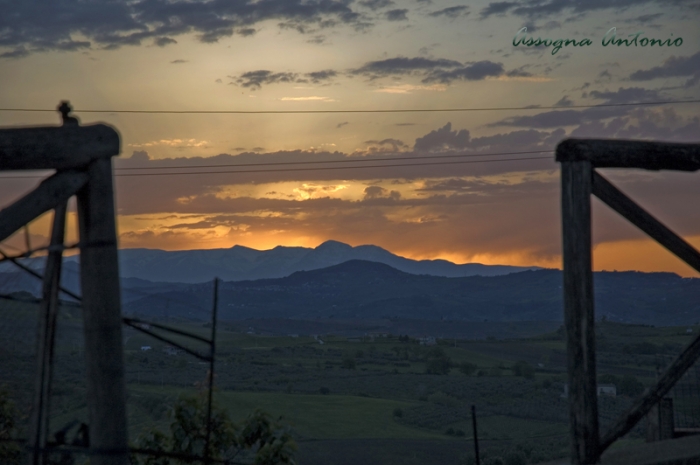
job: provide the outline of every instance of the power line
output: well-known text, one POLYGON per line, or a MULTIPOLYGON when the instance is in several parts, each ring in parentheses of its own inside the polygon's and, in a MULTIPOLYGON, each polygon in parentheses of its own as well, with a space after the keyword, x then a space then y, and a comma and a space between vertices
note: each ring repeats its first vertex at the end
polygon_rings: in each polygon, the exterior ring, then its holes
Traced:
MULTIPOLYGON (((553 109, 562 110, 578 108, 594 108, 661 105, 672 104, 700 103, 700 98, 691 100, 676 100, 649 102, 623 103, 598 104, 594 105, 573 105, 564 107, 558 106, 546 106, 530 105, 522 107, 490 107, 474 108, 396 109, 350 110, 110 110, 78 109, 72 111, 75 113, 102 113, 147 114, 318 114, 341 113, 409 113, 432 112, 459 112, 482 111, 504 111, 527 110, 549 110, 553 109)), ((0 108, 0 111, 9 112, 55 112, 55 109, 4 108, 0 108)))
MULTIPOLYGON (((509 159, 455 161, 439 163, 407 163, 361 166, 344 166, 297 168, 271 169, 243 170, 205 171, 192 172, 154 173, 117 173, 113 175, 116 177, 159 176, 195 175, 216 174, 234 174, 257 173, 284 172, 295 172, 314 171, 380 168, 410 167, 415 166, 431 166, 480 163, 511 162, 516 161, 539 160, 552 160, 552 157, 547 157, 528 157, 509 159)), ((0 179, 34 179, 42 177, 33 174, 32 176, 2 176, 0 179)))
POLYGON ((414 156, 416 157, 392 157, 364 159, 329 160, 311 161, 277 162, 260 163, 204 165, 194 166, 189 165, 154 167, 138 167, 116 168, 114 171, 133 170, 172 169, 180 169, 232 167, 271 166, 319 164, 356 163, 363 163, 381 161, 397 161, 427 159, 433 159, 452 158, 494 156, 528 154, 554 152, 553 148, 545 150, 525 151, 488 153, 468 153, 444 155, 414 156))

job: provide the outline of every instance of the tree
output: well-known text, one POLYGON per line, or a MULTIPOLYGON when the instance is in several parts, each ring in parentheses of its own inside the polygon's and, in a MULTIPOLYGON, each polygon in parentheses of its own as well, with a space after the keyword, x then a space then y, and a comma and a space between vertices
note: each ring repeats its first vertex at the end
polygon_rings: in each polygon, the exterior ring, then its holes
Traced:
POLYGON ((528 379, 533 379, 535 375, 535 368, 526 361, 518 361, 512 368, 514 375, 524 377, 528 379))
MULTIPOLYGON (((231 459, 235 456, 238 463, 251 463, 257 465, 296 464, 293 454, 297 447, 287 427, 282 425, 280 420, 273 420, 270 415, 260 410, 253 412, 240 424, 235 424, 230 418, 227 411, 217 406, 212 406, 209 448, 209 457, 216 459, 231 459)), ((207 429, 206 415, 207 409, 207 399, 203 392, 194 396, 181 396, 171 410, 171 420, 168 435, 154 428, 139 437, 136 444, 137 448, 188 455, 205 456, 207 429)), ((184 459, 139 455, 131 461, 140 465, 183 465, 191 462, 184 459)))
POLYGON ((460 372, 466 375, 470 375, 474 373, 477 369, 478 368, 476 364, 469 362, 461 362, 459 366, 460 372))
POLYGON ((436 374, 445 375, 449 373, 451 364, 450 359, 442 348, 439 347, 435 347, 429 351, 426 356, 426 373, 431 374, 436 374))

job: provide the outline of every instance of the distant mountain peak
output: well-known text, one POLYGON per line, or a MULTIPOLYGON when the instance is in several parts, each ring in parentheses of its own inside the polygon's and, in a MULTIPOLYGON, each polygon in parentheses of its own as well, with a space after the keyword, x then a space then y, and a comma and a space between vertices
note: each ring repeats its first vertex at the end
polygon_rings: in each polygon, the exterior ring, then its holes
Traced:
POLYGON ((332 240, 327 240, 315 248, 316 250, 323 249, 341 249, 345 250, 352 249, 353 247, 347 244, 338 241, 332 240))

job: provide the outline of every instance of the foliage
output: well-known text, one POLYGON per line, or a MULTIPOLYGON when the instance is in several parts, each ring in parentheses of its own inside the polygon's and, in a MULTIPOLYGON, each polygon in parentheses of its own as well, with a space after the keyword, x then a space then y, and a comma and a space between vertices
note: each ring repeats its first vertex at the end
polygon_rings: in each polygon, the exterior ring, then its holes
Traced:
POLYGON ((635 397, 639 395, 644 391, 644 387, 643 383, 638 380, 635 376, 631 375, 625 375, 620 382, 618 392, 623 395, 626 395, 631 397, 635 397))
MULTIPOLYGON (((279 420, 273 420, 270 415, 260 410, 253 412, 240 424, 235 424, 230 418, 227 411, 217 406, 212 406, 209 447, 209 457, 217 459, 228 459, 235 457, 256 465, 295 464, 294 453, 296 446, 287 427, 283 426, 279 420)), ((168 435, 154 428, 138 437, 136 448, 168 452, 187 455, 205 456, 207 429, 206 415, 207 411, 207 397, 203 394, 180 397, 170 412, 171 421, 168 435)), ((134 458, 132 462, 142 465, 178 465, 192 462, 186 460, 142 455, 134 458)))
POLYGON ((451 363, 450 359, 441 347, 434 347, 426 354, 426 373, 444 375, 449 374, 451 363))
POLYGON ((527 362, 522 360, 515 363, 512 368, 514 375, 523 377, 527 379, 533 379, 535 375, 535 368, 527 362))
POLYGON ((16 424, 17 412, 13 403, 10 399, 9 394, 6 390, 0 388, 0 460, 3 464, 12 465, 21 463, 19 445, 5 440, 15 439, 16 431, 16 424))
POLYGON ((474 363, 468 362, 464 362, 460 363, 459 368, 461 373, 465 374, 466 375, 470 375, 474 373, 477 369, 479 367, 474 363))

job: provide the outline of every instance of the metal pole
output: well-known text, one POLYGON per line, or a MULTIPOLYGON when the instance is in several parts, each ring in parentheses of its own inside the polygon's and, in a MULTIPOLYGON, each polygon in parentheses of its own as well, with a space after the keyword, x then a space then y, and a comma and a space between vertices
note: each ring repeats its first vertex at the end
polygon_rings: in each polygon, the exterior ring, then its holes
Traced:
POLYGON ((478 441, 477 426, 476 414, 475 409, 475 405, 471 405, 471 411, 473 431, 474 445, 476 465, 480 465, 480 458, 478 441))

